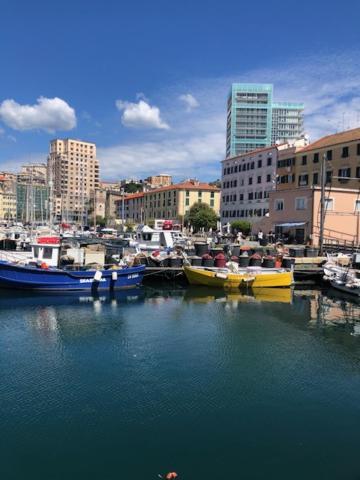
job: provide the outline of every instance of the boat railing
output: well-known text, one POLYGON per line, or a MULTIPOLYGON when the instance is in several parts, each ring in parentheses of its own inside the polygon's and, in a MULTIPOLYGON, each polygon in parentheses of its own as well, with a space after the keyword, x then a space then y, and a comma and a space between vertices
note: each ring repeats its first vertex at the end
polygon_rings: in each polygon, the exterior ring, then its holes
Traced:
MULTIPOLYGON (((24 255, 18 252, 6 251, 0 251, 0 260, 2 261, 15 262, 19 262, 27 260, 29 257, 30 256, 24 255)), ((31 252, 27 252, 25 253, 29 253, 31 252)))

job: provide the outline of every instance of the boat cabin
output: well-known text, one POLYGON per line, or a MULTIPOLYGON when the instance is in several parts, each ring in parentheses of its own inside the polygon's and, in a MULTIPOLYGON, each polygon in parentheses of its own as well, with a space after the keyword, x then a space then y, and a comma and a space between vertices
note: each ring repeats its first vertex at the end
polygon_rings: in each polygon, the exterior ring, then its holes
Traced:
POLYGON ((46 263, 50 267, 57 267, 59 263, 60 248, 60 244, 45 244, 37 243, 31 245, 32 251, 32 261, 46 263))

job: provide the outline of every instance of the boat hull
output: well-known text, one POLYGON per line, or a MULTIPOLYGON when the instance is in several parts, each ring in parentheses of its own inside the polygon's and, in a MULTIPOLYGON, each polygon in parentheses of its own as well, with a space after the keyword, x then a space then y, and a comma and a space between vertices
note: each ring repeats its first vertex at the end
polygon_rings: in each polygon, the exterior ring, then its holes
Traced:
POLYGON ((290 287, 293 283, 293 274, 289 271, 269 271, 252 272, 230 273, 223 274, 220 272, 198 268, 184 266, 184 271, 188 281, 192 285, 205 285, 203 286, 231 289, 236 289, 248 287, 256 288, 290 287))
POLYGON ((95 278, 96 271, 69 271, 52 268, 47 269, 43 269, 31 266, 20 266, 5 262, 0 262, 0 288, 6 288, 11 289, 54 292, 75 291, 84 291, 93 292, 105 290, 113 290, 133 288, 141 284, 143 278, 145 267, 139 266, 115 270, 100 270, 101 274, 101 279, 99 273, 95 278))
POLYGON ((344 293, 360 298, 360 289, 359 287, 353 288, 347 287, 345 284, 337 282, 336 280, 331 280, 330 283, 333 288, 344 293))

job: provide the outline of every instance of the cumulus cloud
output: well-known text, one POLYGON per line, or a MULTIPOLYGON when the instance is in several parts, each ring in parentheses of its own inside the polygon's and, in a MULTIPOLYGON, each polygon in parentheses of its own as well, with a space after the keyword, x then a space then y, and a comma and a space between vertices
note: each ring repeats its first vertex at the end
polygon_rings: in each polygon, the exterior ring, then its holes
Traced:
POLYGON ((179 100, 180 100, 185 103, 186 109, 189 112, 198 107, 199 106, 199 102, 198 101, 192 94, 188 93, 187 94, 183 94, 179 96, 179 100))
POLYGON ((160 110, 158 107, 150 105, 147 101, 142 98, 144 94, 141 94, 138 103, 134 103, 120 100, 116 100, 116 106, 119 111, 122 111, 121 121, 124 126, 132 128, 147 128, 168 130, 170 128, 168 124, 161 119, 160 110))
POLYGON ((76 117, 74 109, 68 105, 65 101, 59 98, 51 98, 39 97, 35 105, 22 105, 11 99, 4 100, 0 105, 0 120, 13 129, 22 131, 34 129, 43 130, 52 133, 58 130, 70 130, 76 127, 76 117))
POLYGON ((224 151, 224 134, 213 132, 206 135, 189 135, 187 139, 179 138, 169 139, 157 142, 153 141, 140 143, 131 143, 98 149, 98 156, 101 160, 102 175, 107 178, 113 178, 115 172, 119 171, 120 165, 125 176, 132 176, 142 178, 148 175, 160 172, 164 170, 178 179, 192 177, 205 178, 219 178, 219 168, 217 160, 222 158, 224 151))

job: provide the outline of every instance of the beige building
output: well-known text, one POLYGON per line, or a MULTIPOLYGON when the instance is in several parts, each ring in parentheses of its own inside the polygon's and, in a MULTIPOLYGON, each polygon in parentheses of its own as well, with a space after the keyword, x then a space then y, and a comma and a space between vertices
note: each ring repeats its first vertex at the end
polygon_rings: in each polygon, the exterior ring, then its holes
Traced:
POLYGON ((11 173, 5 172, 1 172, 0 175, 0 220, 4 221, 11 220, 16 220, 17 207, 16 194, 16 175, 11 173))
POLYGON ((303 148, 285 150, 279 155, 277 163, 277 180, 276 191, 270 194, 270 211, 266 229, 270 228, 280 235, 290 237, 290 241, 294 239, 299 242, 308 241, 315 245, 319 245, 320 215, 321 169, 324 164, 326 185, 325 198, 326 208, 324 232, 324 243, 359 244, 360 180, 360 128, 324 137, 303 148))
MULTIPOLYGON (((169 219, 181 223, 185 215, 196 202, 207 203, 219 216, 220 202, 220 189, 208 184, 193 180, 156 189, 146 192, 129 195, 124 198, 124 219, 129 222, 136 223, 146 223, 150 220, 159 219, 169 219)), ((115 202, 118 206, 118 216, 122 219, 122 200, 115 202)))
POLYGON ((160 175, 151 176, 145 179, 144 182, 146 186, 152 188, 150 189, 170 186, 172 183, 172 176, 167 174, 158 174, 160 175))
MULTIPOLYGON (((298 243, 306 242, 319 246, 321 189, 316 187, 298 189, 278 190, 270 194, 270 215, 268 228, 273 230, 278 235, 288 238, 291 244, 294 240, 298 243)), ((359 245, 360 241, 359 221, 360 209, 360 199, 359 190, 333 187, 326 189, 325 194, 324 244, 359 245)))
POLYGON ((58 221, 83 223, 87 221, 88 212, 90 201, 99 185, 99 163, 96 157, 96 145, 93 143, 72 139, 55 139, 50 142, 50 152, 48 158, 48 167, 49 181, 51 185, 53 211, 58 221))
POLYGON ((307 188, 313 185, 320 185, 321 164, 325 157, 326 179, 326 183, 332 187, 356 189, 359 187, 360 169, 360 128, 355 129, 331 135, 322 138, 312 143, 304 148, 290 149, 283 151, 277 162, 277 190, 284 190, 298 188, 307 188))

